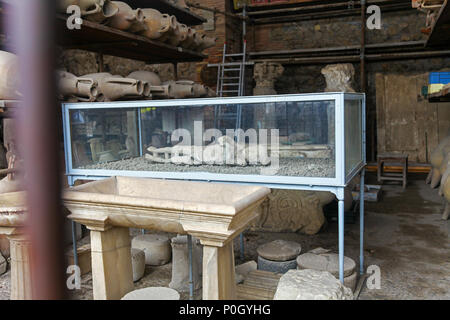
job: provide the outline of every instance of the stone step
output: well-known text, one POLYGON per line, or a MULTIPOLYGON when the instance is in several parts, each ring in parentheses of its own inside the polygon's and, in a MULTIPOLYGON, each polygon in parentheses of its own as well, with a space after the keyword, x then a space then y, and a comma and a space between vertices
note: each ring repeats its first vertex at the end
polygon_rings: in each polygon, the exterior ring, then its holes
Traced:
POLYGON ((243 283, 237 285, 237 298, 240 300, 272 300, 275 294, 279 280, 282 275, 267 271, 256 270, 249 272, 243 283))

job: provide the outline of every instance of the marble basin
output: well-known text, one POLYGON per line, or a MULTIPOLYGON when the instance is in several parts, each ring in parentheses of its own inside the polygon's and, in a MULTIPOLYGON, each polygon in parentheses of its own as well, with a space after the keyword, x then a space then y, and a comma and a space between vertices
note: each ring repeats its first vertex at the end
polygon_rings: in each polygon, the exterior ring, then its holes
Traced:
POLYGON ((183 181, 174 181, 128 177, 112 177, 99 181, 92 182, 66 190, 63 194, 63 202, 70 212, 69 218, 87 226, 91 231, 92 264, 94 299, 119 299, 133 289, 130 248, 129 227, 157 230, 181 234, 187 234, 197 237, 203 245, 203 299, 236 299, 233 244, 231 240, 248 226, 250 222, 258 216, 259 212, 258 208, 270 192, 270 188, 255 186, 183 181))
POLYGON ((63 201, 65 205, 71 212, 70 218, 83 224, 90 220, 117 226, 159 230, 169 232, 184 234, 194 229, 203 230, 208 233, 223 233, 228 238, 233 233, 238 231, 259 214, 255 210, 270 192, 269 188, 254 186, 244 186, 228 184, 181 181, 172 181, 156 179, 125 177, 113 177, 106 179, 92 182, 66 190, 63 194, 63 201))

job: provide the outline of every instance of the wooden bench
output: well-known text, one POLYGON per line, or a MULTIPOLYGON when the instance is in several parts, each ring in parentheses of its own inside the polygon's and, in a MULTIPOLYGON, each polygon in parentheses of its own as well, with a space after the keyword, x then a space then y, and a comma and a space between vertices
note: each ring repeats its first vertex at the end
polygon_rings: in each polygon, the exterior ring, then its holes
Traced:
POLYGON ((407 184, 408 160, 408 155, 399 153, 386 153, 377 155, 377 174, 378 182, 382 182, 383 180, 398 181, 402 181, 403 185, 403 189, 405 189, 407 184), (402 173, 388 173, 384 172, 384 164, 395 164, 398 165, 399 163, 402 168, 402 173))

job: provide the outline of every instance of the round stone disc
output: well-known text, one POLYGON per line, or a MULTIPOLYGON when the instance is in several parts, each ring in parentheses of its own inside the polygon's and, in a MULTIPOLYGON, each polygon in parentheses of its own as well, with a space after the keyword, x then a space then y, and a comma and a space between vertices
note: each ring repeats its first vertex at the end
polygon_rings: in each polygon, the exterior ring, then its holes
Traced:
MULTIPOLYGON (((310 253, 306 253, 298 256, 297 260, 298 268, 301 269, 309 269, 321 271, 327 271, 334 275, 335 277, 339 277, 339 258, 338 254, 332 253, 326 253, 318 254, 310 253)), ((344 278, 352 275, 355 270, 356 265, 353 259, 344 256, 344 278)))
POLYGON ((258 247, 257 250, 258 255, 268 260, 275 261, 286 261, 294 259, 300 254, 301 250, 301 245, 295 242, 289 241, 280 240, 276 240, 269 243, 267 243, 258 247))
POLYGON ((170 288, 162 287, 149 287, 145 288, 132 291, 126 294, 121 300, 179 300, 181 295, 175 290, 170 288))

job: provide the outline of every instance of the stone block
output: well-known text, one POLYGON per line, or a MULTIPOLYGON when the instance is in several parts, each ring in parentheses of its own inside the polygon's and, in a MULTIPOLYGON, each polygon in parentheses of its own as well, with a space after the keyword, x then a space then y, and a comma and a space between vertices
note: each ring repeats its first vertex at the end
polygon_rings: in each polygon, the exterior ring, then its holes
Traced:
POLYGON ((145 254, 145 263, 148 265, 158 266, 166 264, 171 260, 171 248, 168 236, 157 234, 142 234, 144 235, 139 235, 133 238, 132 243, 132 247, 143 250, 145 254))
POLYGON ((344 286, 330 273, 326 271, 308 270, 290 270, 282 276, 278 284, 274 299, 275 300, 353 300, 353 294, 350 289, 344 286))
POLYGON ((143 250, 134 248, 131 248, 132 269, 133 273, 133 282, 135 282, 139 280, 144 276, 145 270, 145 254, 143 250))
MULTIPOLYGON (((331 273, 334 277, 339 277, 339 258, 338 254, 332 253, 314 253, 310 252, 303 254, 299 255, 297 259, 298 270, 309 269, 321 271, 327 271, 331 273)), ((344 256, 344 277, 348 277, 354 273, 356 266, 356 262, 352 259, 344 256)))

